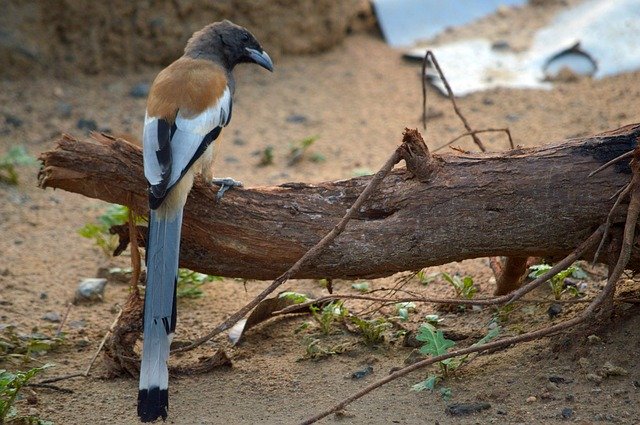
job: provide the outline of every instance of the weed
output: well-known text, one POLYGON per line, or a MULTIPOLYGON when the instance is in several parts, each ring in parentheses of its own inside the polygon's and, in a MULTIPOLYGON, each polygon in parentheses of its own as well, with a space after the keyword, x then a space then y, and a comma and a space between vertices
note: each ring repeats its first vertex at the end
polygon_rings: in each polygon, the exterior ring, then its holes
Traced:
POLYGON ((319 360, 330 356, 340 354, 346 352, 353 344, 347 343, 341 343, 330 346, 325 347, 320 339, 309 339, 305 347, 306 350, 303 359, 319 360))
POLYGON ((128 220, 129 214, 129 209, 123 205, 111 204, 107 209, 104 214, 98 217, 97 223, 87 223, 77 231, 81 236, 95 241, 96 245, 102 249, 106 256, 110 256, 117 246, 118 242, 117 236, 110 233, 109 230, 112 226, 125 224, 128 220))
POLYGON ((15 326, 9 325, 0 329, 0 363, 7 361, 18 361, 25 364, 33 360, 33 355, 38 354, 45 353, 53 350, 62 344, 64 336, 63 334, 54 337, 50 337, 40 333, 22 334, 17 332, 15 326))
POLYGON ((382 318, 373 319, 369 320, 365 320, 353 315, 348 318, 356 326, 366 345, 370 347, 375 345, 384 341, 384 337, 383 333, 391 327, 391 325, 386 319, 382 318))
POLYGON ((295 292, 287 291, 279 294, 279 298, 286 298, 296 304, 300 304, 308 301, 310 299, 304 294, 299 293, 295 292))
POLYGON ((364 167, 360 167, 362 168, 357 168, 352 171, 352 176, 355 177, 361 177, 370 175, 374 174, 372 170, 368 168, 364 167))
POLYGON ((441 277, 451 285, 454 289, 456 293, 456 297, 466 299, 473 299, 477 291, 477 287, 474 284, 472 276, 467 276, 461 277, 457 275, 452 276, 447 273, 441 273, 441 277))
POLYGON ((274 163, 274 150, 273 146, 267 146, 261 151, 260 155, 260 159, 258 165, 262 167, 266 166, 271 165, 274 163))
POLYGON ((401 302, 395 304, 397 316, 403 321, 407 321, 411 312, 415 311, 416 307, 416 304, 412 302, 401 302))
POLYGON ((205 283, 215 281, 220 281, 224 279, 222 277, 209 275, 200 273, 183 268, 180 268, 178 272, 177 291, 177 297, 180 298, 191 298, 189 299, 201 298, 203 295, 202 287, 205 283))
MULTIPOLYGON (((420 326, 416 339, 425 343, 420 349, 420 353, 434 357, 448 353, 451 348, 455 346, 455 342, 445 338, 441 330, 436 329, 431 323, 425 323, 420 326)), ((439 383, 448 377, 464 364, 468 360, 469 355, 446 359, 436 363, 439 368, 439 373, 430 375, 423 381, 412 386, 413 391, 421 391, 427 389, 433 391, 439 383)), ((483 338, 476 342, 473 346, 483 345, 496 337, 500 331, 500 327, 495 327, 488 332, 483 338)), ((451 389, 444 387, 440 391, 443 398, 447 399, 451 397, 451 389)))
POLYGON ((321 332, 325 335, 330 335, 334 322, 344 320, 348 313, 348 310, 343 305, 342 301, 334 301, 321 308, 317 306, 311 306, 310 308, 311 314, 318 324, 321 332))
POLYGON ((47 368, 53 366, 49 364, 45 364, 44 366, 33 368, 25 372, 18 371, 14 373, 8 371, 4 369, 0 369, 0 424, 15 422, 14 423, 45 425, 53 424, 51 422, 42 420, 32 416, 19 416, 14 405, 15 400, 20 390, 35 376, 47 368))
MULTIPOLYGON (((574 286, 565 286, 565 278, 572 277, 576 279, 585 279, 587 276, 585 272, 577 265, 573 265, 568 268, 559 272, 548 281, 552 292, 556 300, 560 300, 564 293, 568 293, 574 296, 579 296, 579 290, 574 286)), ((539 264, 529 267, 532 271, 529 275, 530 278, 537 278, 552 268, 547 264, 539 264)))
POLYGON ((415 275, 418 279, 419 283, 420 283, 426 286, 437 279, 440 274, 441 273, 432 273, 428 274, 424 271, 426 270, 421 270, 415 275))
POLYGON ((33 165, 37 164, 37 160, 28 154, 24 146, 12 146, 4 156, 0 157, 0 182, 4 182, 11 185, 18 185, 18 175, 16 169, 16 167, 20 166, 33 165))
POLYGON ((294 165, 302 160, 305 154, 308 150, 320 136, 314 135, 305 138, 295 143, 291 144, 289 152, 287 156, 289 166, 294 165))
POLYGON ((351 286, 352 288, 360 292, 368 292, 370 289, 370 283, 365 281, 363 282, 353 283, 351 286))

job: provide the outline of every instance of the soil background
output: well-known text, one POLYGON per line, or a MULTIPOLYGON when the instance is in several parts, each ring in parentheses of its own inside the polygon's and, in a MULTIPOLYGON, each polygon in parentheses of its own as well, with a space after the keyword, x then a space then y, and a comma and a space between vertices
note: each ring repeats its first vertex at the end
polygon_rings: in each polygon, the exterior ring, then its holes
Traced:
MULTIPOLYGON (((250 186, 273 185, 293 181, 312 182, 349 178, 360 172, 375 172, 399 144, 404 127, 419 128, 421 111, 420 65, 402 60, 400 52, 387 46, 375 29, 355 31, 329 50, 301 56, 279 55, 273 75, 251 65, 238 67, 233 120, 217 148, 216 176, 232 176, 250 186), (291 145, 309 136, 318 136, 307 157, 291 167, 286 163, 291 145), (271 145, 275 157, 272 165, 259 166, 261 153, 271 145), (321 154, 325 161, 310 161, 312 154, 321 154)), ((612 323, 594 323, 585 329, 478 357, 443 384, 453 392, 450 400, 444 400, 438 392, 413 392, 410 386, 424 379, 429 371, 419 371, 379 389, 322 422, 355 424, 490 423, 640 423, 639 317, 636 305, 618 303, 612 323), (490 408, 472 416, 454 417, 446 413, 448 403, 489 402, 490 408), (628 374, 598 379, 606 362, 624 368, 628 374)), ((332 335, 321 336, 314 324, 303 330, 308 315, 270 321, 250 331, 238 347, 230 347, 222 339, 195 353, 171 359, 172 364, 189 363, 223 345, 234 365, 202 375, 173 377, 170 386, 171 405, 168 424, 294 424, 402 366, 413 350, 390 332, 385 343, 369 348, 357 337, 338 325, 332 335), (321 347, 345 351, 319 360, 305 359, 308 345, 316 339, 321 347), (351 379, 352 373, 371 365, 374 371, 361 379, 351 379)), ((19 168, 20 181, 17 186, 0 185, 0 322, 26 334, 35 330, 51 335, 59 325, 42 319, 47 312, 63 315, 79 281, 97 276, 101 268, 129 266, 129 255, 109 259, 92 241, 78 236, 78 228, 104 214, 108 204, 70 193, 36 188, 37 166, 19 168)), ((53 141, 62 131, 83 137, 89 128, 137 139, 141 134, 146 99, 132 96, 132 90, 152 81, 160 68, 160 63, 92 74, 77 72, 62 78, 46 71, 0 81, 0 156, 14 145, 24 145, 33 157, 54 146, 53 141)), ((552 90, 490 90, 458 99, 458 105, 475 128, 510 127, 516 145, 533 146, 612 129, 640 121, 640 71, 595 81, 587 78, 556 83, 552 90)), ((19 410, 62 424, 89 424, 136 423, 137 380, 127 377, 105 380, 106 368, 99 359, 90 377, 60 382, 73 395, 45 389, 28 389, 17 403, 19 410)), ((84 370, 129 292, 126 284, 109 281, 103 303, 73 306, 64 327, 65 343, 36 361, 56 364, 45 375, 55 376, 84 370)), ((257 294, 268 282, 227 279, 206 284, 202 299, 179 299, 177 340, 191 340, 203 334, 257 294)), ((547 22, 557 10, 577 2, 538 1, 521 8, 504 10, 466 27, 445 32, 439 39, 447 41, 478 34, 522 48, 532 31, 547 22)), ((419 305, 404 327, 415 330, 427 314, 440 314, 442 328, 459 339, 458 345, 468 345, 485 335, 495 310, 442 311, 431 305, 419 305)), ((548 314, 550 291, 543 287, 515 309, 503 325, 502 335, 514 335, 572 317, 582 306, 564 303, 562 312, 552 319, 548 314)), ((429 88, 430 121, 424 138, 432 149, 465 132, 447 100, 429 88)), ((443 271, 473 276, 481 296, 489 296, 495 288, 486 258, 430 268, 426 274, 443 271)), ((431 295, 452 296, 452 288, 439 280, 425 286, 412 278, 405 288, 431 295)), ((326 292, 317 281, 292 279, 283 289, 320 295, 326 292)), ((588 297, 601 289, 606 269, 584 265, 590 277, 586 290, 588 297)), ((482 136, 489 149, 499 151, 508 146, 503 134, 482 136)), ((402 275, 368 282, 373 290, 392 286, 402 275)), ((348 281, 335 281, 335 291, 355 292, 348 281)), ((348 302, 345 306, 354 312, 366 310, 367 304, 348 302)), ((631 293, 638 286, 629 278, 623 285, 631 293)), ((470 141, 460 141, 458 147, 474 149, 470 141)), ((23 365, 0 364, 0 368, 14 369, 23 365)), ((269 35, 260 41, 269 50, 269 35)), ((180 46, 189 37, 180 33, 180 46)), ((393 307, 381 312, 393 316, 393 307)))

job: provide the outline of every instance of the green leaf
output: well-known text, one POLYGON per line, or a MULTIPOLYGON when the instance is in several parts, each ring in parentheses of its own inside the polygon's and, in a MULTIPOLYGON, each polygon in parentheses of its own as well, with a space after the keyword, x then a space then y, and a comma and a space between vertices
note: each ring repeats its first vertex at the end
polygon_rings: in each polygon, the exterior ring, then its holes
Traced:
POLYGON ((285 298, 291 301, 296 304, 307 302, 310 299, 305 295, 300 293, 287 291, 287 292, 280 293, 279 298, 285 298))
POLYGON ((412 390, 418 392, 425 390, 434 391, 435 387, 440 380, 441 378, 435 375, 429 375, 425 380, 418 383, 412 386, 412 390))
POLYGON ((416 339, 426 343, 418 350, 423 354, 435 356, 446 354, 451 347, 455 346, 455 342, 444 338, 442 331, 438 330, 432 325, 428 323, 420 325, 418 336, 417 334, 416 339))
POLYGON ((370 290, 370 283, 365 281, 366 282, 355 283, 351 285, 352 288, 361 292, 366 292, 370 290))

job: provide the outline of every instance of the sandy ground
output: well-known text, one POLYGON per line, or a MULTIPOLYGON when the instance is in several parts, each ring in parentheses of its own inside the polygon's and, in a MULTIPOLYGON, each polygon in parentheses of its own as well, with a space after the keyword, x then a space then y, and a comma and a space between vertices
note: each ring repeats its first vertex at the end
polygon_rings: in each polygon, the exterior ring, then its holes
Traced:
MULTIPOLYGON (((405 62, 375 34, 357 34, 326 54, 303 57, 286 57, 277 62, 274 75, 250 66, 238 68, 234 118, 219 150, 216 175, 236 177, 249 186, 349 178, 361 169, 376 171, 398 144, 404 127, 419 127, 421 98, 418 64, 405 62), (323 163, 305 160, 291 167, 285 163, 290 144, 309 136, 319 136, 310 151, 324 156, 323 163), (258 167, 259 153, 270 145, 274 150, 274 165, 258 167)), ((467 423, 638 423, 640 419, 640 373, 637 369, 640 321, 636 307, 620 304, 613 323, 532 343, 478 358, 443 384, 452 389, 452 400, 444 401, 438 393, 411 391, 411 385, 423 380, 428 371, 417 372, 385 386, 349 406, 342 416, 331 416, 322 423, 370 424, 467 423), (470 417, 452 417, 444 411, 448 403, 481 401, 491 403, 491 408, 470 417), (607 361, 628 371, 628 375, 593 382, 593 375, 607 361), (600 339, 586 338, 594 331, 600 339), (552 384, 550 376, 563 378, 552 384)), ((211 424, 296 423, 387 374, 394 367, 402 366, 412 350, 390 334, 386 342, 370 349, 340 326, 328 337, 319 336, 315 326, 300 330, 308 316, 273 321, 250 331, 242 345, 227 349, 234 366, 203 375, 172 378, 169 424, 211 424), (307 344, 317 338, 326 348, 346 344, 346 352, 315 361, 304 359, 307 344), (374 372, 357 381, 351 374, 369 364, 374 372)), ((63 314, 79 280, 96 276, 100 267, 129 266, 128 256, 110 260, 91 241, 78 236, 77 229, 105 212, 107 204, 66 192, 36 189, 37 167, 23 167, 18 187, 0 185, 0 324, 14 324, 21 333, 36 329, 50 335, 59 325, 41 319, 48 311, 63 314)), ((457 100, 473 127, 509 127, 517 145, 531 146, 606 130, 640 121, 640 72, 600 80, 560 83, 551 91, 495 89, 457 100)), ((52 147, 52 140, 61 132, 83 135, 76 125, 80 119, 94 120, 100 130, 140 135, 145 100, 128 95, 134 85, 152 80, 158 69, 142 73, 57 80, 43 77, 29 81, 0 81, 0 111, 8 121, 0 129, 0 155, 14 145, 23 144, 33 156, 52 147)), ((19 409, 60 424, 86 424, 135 423, 137 381, 130 378, 102 379, 107 370, 99 360, 90 378, 60 382, 73 395, 37 388, 35 405, 19 400, 19 409)), ((128 292, 126 285, 110 282, 103 303, 72 307, 65 328, 65 344, 37 361, 54 363, 50 377, 84 369, 115 316, 115 306, 124 302, 128 292)), ((179 301, 178 340, 194 339, 252 298, 267 282, 226 280, 206 285, 203 299, 179 301)), ((443 313, 430 305, 419 305, 405 327, 416 329, 426 314, 437 313, 444 319, 442 326, 467 338, 459 343, 465 346, 485 334, 494 310, 443 313)), ((430 91, 429 106, 434 115, 425 136, 430 147, 438 146, 464 131, 446 99, 430 91)), ((507 319, 502 335, 513 335, 551 323, 544 303, 524 303, 507 319)), ((473 276, 481 295, 490 295, 494 289, 486 259, 477 259, 430 269, 473 276)), ((451 287, 437 281, 426 288, 413 279, 405 288, 433 295, 452 295, 451 287)), ((471 28, 495 36, 511 13, 506 13, 471 28)), ((324 290, 315 281, 289 281, 285 289, 321 294, 324 290)), ((504 150, 507 143, 501 135, 483 137, 491 150, 504 150)), ((594 294, 602 282, 602 269, 592 269, 588 293, 594 294)), ((542 22, 549 14, 525 10, 517 18, 526 23, 531 15, 542 22)), ((571 317, 580 307, 566 306, 555 321, 571 317)), ((372 288, 389 287, 396 277, 369 282, 372 288)), ((336 290, 353 292, 350 282, 335 282, 336 290)), ((551 297, 545 288, 532 296, 537 300, 551 297)), ((366 305, 348 302, 350 311, 361 311, 366 305)), ((460 142, 461 148, 472 149, 471 142, 460 142)), ((197 354, 211 353, 211 345, 197 354)), ((174 365, 187 359, 174 358, 174 365)))

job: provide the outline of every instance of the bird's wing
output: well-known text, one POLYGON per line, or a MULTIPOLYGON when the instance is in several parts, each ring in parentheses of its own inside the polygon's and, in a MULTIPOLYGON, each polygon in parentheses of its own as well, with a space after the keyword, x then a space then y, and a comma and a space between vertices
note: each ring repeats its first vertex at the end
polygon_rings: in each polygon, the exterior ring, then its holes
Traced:
MULTIPOLYGON (((202 90, 210 90, 215 87, 205 78, 201 78, 202 84, 193 84, 193 73, 184 77, 182 87, 172 81, 170 86, 162 79, 158 85, 158 89, 150 93, 143 134, 143 148, 144 172, 151 189, 150 196, 152 208, 159 206, 172 188, 218 136, 222 128, 228 124, 231 118, 232 104, 231 90, 224 79, 224 85, 220 87, 218 95, 214 98, 207 93, 203 95, 210 100, 208 105, 204 107, 197 105, 198 99, 203 97, 202 90), (156 101, 157 97, 168 99, 159 107, 155 105, 161 104, 156 101)), ((209 71, 209 80, 220 80, 220 76, 213 71, 209 71)), ((173 79, 177 79, 181 76, 177 72, 173 79)))

